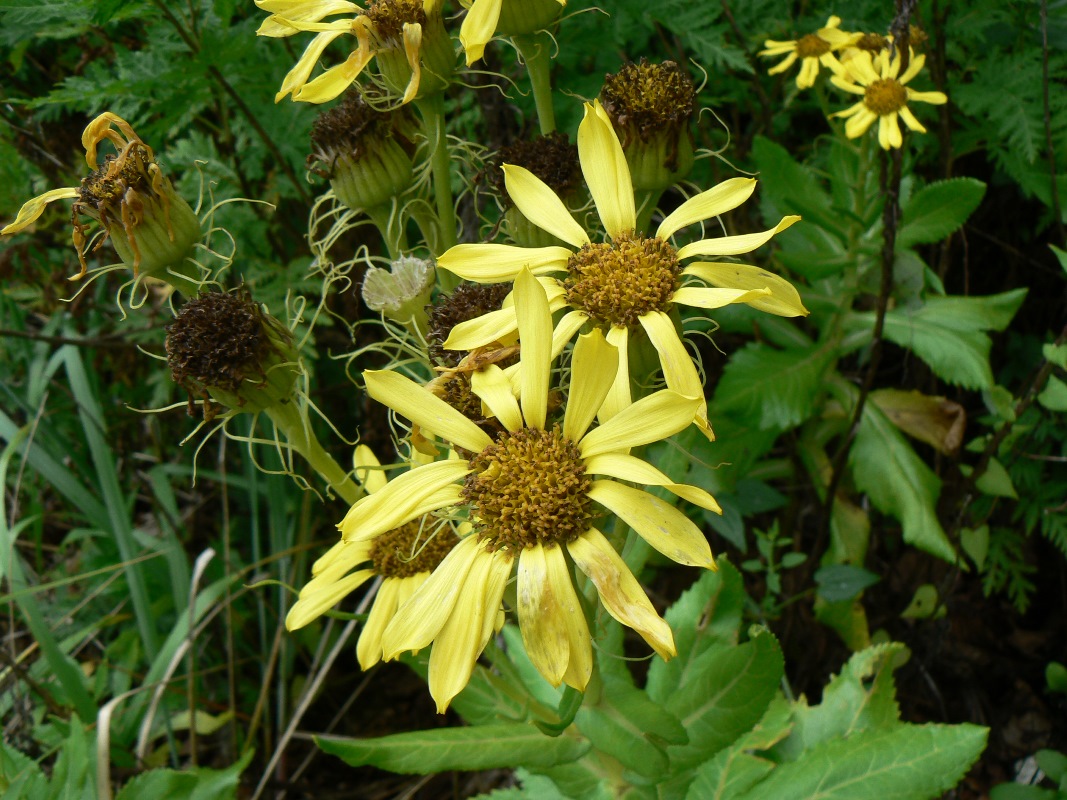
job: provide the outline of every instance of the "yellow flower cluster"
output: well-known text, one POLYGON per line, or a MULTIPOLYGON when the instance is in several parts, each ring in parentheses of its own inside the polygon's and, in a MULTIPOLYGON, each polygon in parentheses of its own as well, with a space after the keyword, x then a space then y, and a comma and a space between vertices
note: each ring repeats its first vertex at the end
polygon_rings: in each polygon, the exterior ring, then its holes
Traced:
POLYGON ((767 40, 761 56, 771 57, 785 55, 784 59, 769 70, 769 75, 785 71, 800 59, 801 67, 795 82, 799 89, 812 88, 822 66, 832 73, 829 81, 841 90, 862 97, 854 106, 830 116, 847 118, 845 132, 849 139, 861 136, 878 121, 878 142, 886 150, 902 147, 903 140, 899 120, 914 132, 926 133, 926 129, 908 107, 908 102, 915 101, 939 105, 947 102, 946 94, 937 91, 921 92, 912 89, 906 85, 920 73, 925 63, 925 56, 909 49, 905 68, 901 51, 893 46, 893 37, 876 34, 853 33, 840 30, 841 18, 831 15, 824 28, 795 40, 785 41, 767 40))

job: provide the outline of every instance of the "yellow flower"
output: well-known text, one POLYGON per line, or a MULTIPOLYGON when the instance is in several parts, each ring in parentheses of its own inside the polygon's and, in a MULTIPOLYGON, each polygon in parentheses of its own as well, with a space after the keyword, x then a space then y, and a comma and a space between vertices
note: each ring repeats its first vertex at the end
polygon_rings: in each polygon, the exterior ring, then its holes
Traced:
POLYGON ((666 390, 647 396, 599 427, 589 429, 616 373, 618 354, 597 331, 581 336, 572 356, 572 380, 562 425, 548 425, 551 360, 551 317, 546 293, 528 270, 518 275, 515 291, 522 360, 520 400, 515 397, 508 379, 495 364, 473 375, 473 389, 507 429, 493 439, 467 418, 417 384, 393 371, 364 372, 369 394, 421 428, 472 454, 469 461, 440 461, 414 469, 354 504, 339 526, 346 542, 359 543, 434 510, 455 506, 468 513, 473 532, 463 539, 393 618, 382 638, 385 659, 431 646, 428 683, 441 713, 468 682, 476 660, 490 638, 507 582, 517 565, 517 616, 529 658, 548 681, 584 690, 593 669, 590 633, 569 573, 568 558, 593 582, 609 615, 634 629, 665 659, 676 654, 673 635, 623 561, 591 521, 606 511, 616 515, 659 552, 680 563, 714 569, 710 548, 698 527, 682 512, 656 497, 618 481, 660 486, 703 508, 719 512, 718 503, 704 490, 674 482, 649 464, 629 454, 630 449, 671 436, 690 424, 697 401, 666 390))
POLYGON ((844 129, 849 138, 859 137, 877 120, 879 124, 878 136, 881 147, 885 149, 898 148, 903 144, 898 118, 903 120, 912 131, 927 132, 907 106, 908 101, 917 101, 940 105, 948 101, 943 92, 916 92, 905 85, 920 72, 925 62, 925 56, 912 54, 908 68, 900 75, 901 61, 899 51, 891 61, 887 50, 882 50, 874 60, 868 52, 860 51, 841 65, 840 72, 830 79, 840 89, 854 94, 863 95, 863 99, 849 108, 830 116, 849 118, 844 129))
POLYGON ((467 67, 483 57, 485 46, 498 32, 504 35, 517 35, 533 33, 546 28, 559 16, 561 8, 566 6, 566 0, 474 0, 465 17, 460 29, 460 41, 465 52, 467 67))
POLYGON ((766 49, 759 52, 760 56, 772 57, 782 55, 787 57, 769 70, 768 74, 774 75, 785 71, 795 63, 797 59, 801 59, 801 67, 796 79, 796 84, 799 89, 807 89, 814 85, 820 65, 832 67, 834 59, 833 52, 852 45, 862 37, 862 33, 850 33, 839 30, 840 18, 836 16, 830 16, 825 26, 813 34, 808 34, 797 40, 783 41, 765 40, 766 49))
MULTIPOLYGON (((295 630, 309 624, 368 580, 377 577, 382 579, 366 622, 357 644, 357 656, 362 669, 367 670, 382 659, 382 633, 397 611, 427 579, 458 541, 447 522, 423 515, 371 538, 353 542, 339 541, 312 566, 312 579, 301 589, 298 600, 286 616, 287 630, 295 630)), ((361 444, 355 452, 356 474, 369 495, 384 489, 388 482, 373 451, 361 444)))
MULTIPOLYGON (((667 387, 689 398, 703 398, 703 386, 669 314, 675 303, 712 310, 732 303, 747 303, 758 309, 783 316, 807 315, 796 289, 786 281, 755 266, 713 261, 681 265, 681 261, 693 256, 730 256, 752 251, 801 218, 787 215, 771 231, 701 240, 677 249, 667 241, 682 227, 716 216, 741 205, 754 191, 756 180, 733 178, 684 202, 661 222, 653 238, 635 233, 636 217, 631 178, 620 142, 600 102, 587 105, 578 135, 579 156, 584 175, 610 242, 594 243, 556 195, 527 169, 504 164, 507 193, 528 220, 572 247, 525 248, 499 244, 460 244, 443 253, 437 264, 468 280, 483 283, 510 281, 527 266, 547 290, 552 311, 570 308, 555 328, 553 348, 555 354, 587 323, 606 330, 607 341, 620 349, 619 370, 600 417, 609 419, 630 403, 628 347, 631 332, 642 328, 657 350, 667 387), (699 279, 717 288, 681 284, 685 278, 699 279), (549 277, 549 273, 565 272, 563 278, 549 277)), ((469 351, 493 341, 502 341, 517 328, 514 307, 509 307, 456 326, 444 347, 469 351)), ((711 437, 704 400, 700 399, 695 422, 711 437)))
POLYGON ((286 37, 302 31, 317 32, 294 67, 286 76, 275 102, 292 93, 293 100, 315 103, 327 102, 340 95, 377 55, 379 68, 392 89, 403 92, 401 104, 411 102, 422 90, 443 88, 452 71, 455 59, 451 43, 444 29, 440 0, 377 0, 364 9, 348 0, 256 0, 256 5, 271 14, 256 31, 259 36, 286 37), (311 81, 309 77, 328 45, 346 33, 356 37, 357 46, 344 62, 328 69, 311 81), (423 74, 423 65, 435 79, 427 86, 423 74), (328 17, 340 14, 355 14, 345 19, 324 21, 328 17))
MULTIPOLYGON (((181 279, 177 272, 196 273, 183 264, 201 235, 200 223, 192 209, 175 191, 155 160, 152 149, 140 139, 129 123, 110 112, 104 112, 91 121, 81 134, 87 165, 94 172, 82 180, 80 186, 50 190, 24 203, 15 220, 0 230, 0 236, 23 231, 39 218, 49 203, 63 199, 75 199, 72 208, 73 240, 82 270, 71 279, 82 278, 88 271, 85 255, 90 242, 79 216, 84 216, 100 224, 104 232, 93 250, 109 238, 122 261, 133 269, 135 275, 143 273, 172 283, 181 279), (108 156, 101 165, 98 161, 98 146, 106 140, 114 145, 117 154, 108 156)), ((189 294, 189 281, 184 281, 181 288, 189 294)))

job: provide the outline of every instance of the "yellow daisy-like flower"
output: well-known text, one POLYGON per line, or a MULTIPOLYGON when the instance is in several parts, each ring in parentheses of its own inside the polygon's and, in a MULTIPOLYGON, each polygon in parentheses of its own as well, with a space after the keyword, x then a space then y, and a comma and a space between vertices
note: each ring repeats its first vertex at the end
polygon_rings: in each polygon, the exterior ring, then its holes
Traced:
POLYGON ((256 31, 259 36, 285 37, 308 30, 317 33, 294 67, 286 76, 275 102, 291 94, 294 100, 315 103, 327 102, 340 95, 377 55, 379 68, 387 80, 403 93, 402 103, 408 103, 415 98, 424 82, 423 65, 428 66, 431 74, 448 77, 454 65, 451 43, 444 29, 439 0, 373 0, 365 10, 348 0, 256 0, 256 5, 271 14, 256 31), (345 34, 355 35, 358 45, 344 62, 328 69, 311 81, 310 75, 328 45, 345 34), (341 20, 323 21, 338 14, 353 15, 341 20))
POLYGON ((851 33, 839 30, 840 18, 836 16, 831 16, 824 27, 812 34, 808 34, 797 40, 784 41, 766 40, 764 44, 766 49, 759 52, 760 56, 771 57, 786 55, 785 59, 767 71, 772 75, 788 70, 797 60, 801 59, 801 67, 796 79, 796 84, 799 89, 807 89, 814 85, 820 66, 832 67, 834 60, 833 52, 852 45, 862 37, 862 33, 851 33))
POLYGON ((925 134, 926 129, 916 118, 907 106, 908 101, 918 101, 939 105, 947 102, 947 96, 940 91, 918 92, 907 87, 907 83, 921 71, 925 63, 925 56, 913 54, 904 73, 900 74, 901 61, 899 51, 891 60, 886 49, 873 58, 867 51, 860 51, 841 65, 839 72, 830 79, 836 87, 850 93, 863 95, 863 99, 849 108, 830 116, 848 118, 844 129, 849 139, 863 135, 875 121, 879 122, 878 139, 882 148, 887 150, 901 147, 903 139, 898 119, 903 119, 909 129, 925 134))
POLYGON ((660 486, 705 509, 720 511, 715 499, 699 488, 673 482, 653 466, 629 454, 630 449, 668 437, 688 426, 698 401, 665 389, 646 397, 602 425, 589 430, 616 373, 617 352, 597 330, 580 338, 573 355, 571 384, 562 426, 548 426, 551 361, 551 315, 546 293, 527 269, 518 275, 514 294, 522 346, 521 399, 516 401, 507 376, 495 365, 473 374, 473 389, 507 429, 494 439, 467 418, 417 384, 393 371, 364 372, 369 394, 424 430, 440 436, 455 448, 472 454, 469 461, 440 461, 414 469, 354 504, 339 526, 346 542, 359 543, 434 510, 456 505, 467 512, 474 532, 462 540, 396 615, 383 634, 384 658, 431 646, 428 683, 441 713, 464 687, 492 632, 507 581, 517 565, 517 616, 529 658, 548 681, 584 690, 593 670, 590 632, 571 578, 568 557, 593 582, 609 615, 636 630, 664 659, 676 654, 673 635, 623 561, 591 521, 606 511, 615 514, 658 551, 680 563, 714 569, 710 547, 698 527, 680 511, 657 497, 618 481, 660 486))
MULTIPOLYGON (((630 404, 628 345, 631 332, 642 328, 658 352, 667 387, 690 398, 703 398, 703 385, 669 314, 675 303, 711 310, 733 303, 743 303, 783 317, 808 314, 791 283, 756 266, 705 260, 683 267, 680 262, 694 256, 731 256, 752 251, 801 218, 787 215, 773 229, 757 233, 700 240, 677 249, 668 241, 679 229, 737 208, 752 195, 757 181, 744 178, 730 179, 684 202, 663 220, 652 238, 636 233, 636 211, 631 179, 621 144, 600 101, 587 105, 578 135, 579 158, 588 187, 610 242, 594 242, 552 190, 526 169, 504 164, 506 191, 527 220, 573 247, 526 248, 500 244, 459 244, 440 256, 437 265, 479 284, 511 281, 527 266, 546 289, 552 311, 570 308, 554 329, 553 353, 557 353, 587 322, 606 331, 606 340, 620 350, 619 368, 600 418, 609 419, 630 404), (699 279, 715 288, 684 284, 686 278, 699 279), (563 271, 561 279, 549 275, 563 271)), ((454 327, 444 347, 470 351, 493 341, 503 341, 517 329, 514 307, 508 307, 454 327)), ((699 399, 695 421, 711 437, 704 400, 699 399)))
MULTIPOLYGON (((395 616, 396 612, 430 576, 459 540, 447 522, 423 515, 371 538, 353 542, 339 541, 312 566, 312 579, 301 589, 298 600, 285 618, 288 631, 304 627, 370 579, 380 577, 382 581, 357 644, 357 655, 361 668, 367 670, 382 659, 382 633, 395 616)), ((355 453, 356 475, 369 495, 382 490, 389 484, 371 448, 360 444, 355 453)))
POLYGON ((512 35, 533 33, 546 28, 559 16, 561 8, 565 7, 567 0, 474 0, 465 17, 460 29, 460 41, 465 52, 467 67, 483 57, 485 47, 495 34, 512 35))

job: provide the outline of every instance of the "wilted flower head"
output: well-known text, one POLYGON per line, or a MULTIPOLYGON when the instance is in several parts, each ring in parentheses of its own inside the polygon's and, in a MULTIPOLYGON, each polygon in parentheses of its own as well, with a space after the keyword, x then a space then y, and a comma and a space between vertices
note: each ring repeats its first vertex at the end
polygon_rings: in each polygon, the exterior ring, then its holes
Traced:
POLYGON ((259 412, 273 405, 290 401, 299 371, 298 356, 289 330, 254 302, 248 290, 243 287, 232 293, 211 292, 200 295, 184 305, 168 328, 165 346, 172 378, 189 392, 191 404, 194 397, 202 399, 204 416, 208 421, 219 413, 218 405, 235 412, 259 412))
MULTIPOLYGON (((51 190, 25 203, 14 221, 0 231, 4 235, 21 232, 40 217, 48 203, 61 199, 75 199, 72 208, 73 241, 82 267, 75 279, 83 277, 88 269, 85 257, 90 240, 82 217, 100 224, 104 231, 94 250, 109 238, 123 262, 131 267, 136 275, 143 274, 174 282, 173 271, 188 271, 182 266, 201 234, 200 223, 191 208, 175 191, 155 160, 152 149, 140 139, 128 123, 113 113, 105 112, 94 119, 84 130, 82 139, 87 165, 94 171, 76 187, 51 190), (117 151, 98 163, 98 146, 109 140, 117 151)), ((182 281, 181 288, 188 289, 188 281, 182 281)))

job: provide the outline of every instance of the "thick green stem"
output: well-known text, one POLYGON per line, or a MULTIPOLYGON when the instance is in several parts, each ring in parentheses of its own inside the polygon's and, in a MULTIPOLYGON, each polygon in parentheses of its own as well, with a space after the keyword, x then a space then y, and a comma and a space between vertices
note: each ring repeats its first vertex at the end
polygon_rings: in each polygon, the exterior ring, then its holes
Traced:
POLYGON ((556 128, 551 81, 551 38, 542 32, 535 34, 515 35, 513 41, 527 67, 530 79, 541 132, 543 135, 554 132, 556 128))
POLYGON ((429 144, 434 193, 438 222, 438 240, 435 244, 438 254, 455 245, 457 241, 457 222, 451 185, 451 163, 448 148, 445 126, 443 95, 435 94, 415 101, 423 122, 423 128, 429 144))
POLYGON ((296 403, 292 401, 283 405, 278 405, 268 408, 265 412, 285 438, 289 446, 303 457, 327 483, 331 489, 347 503, 355 503, 363 494, 359 487, 342 467, 325 451, 312 430, 305 414, 302 414, 296 403))

